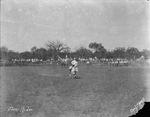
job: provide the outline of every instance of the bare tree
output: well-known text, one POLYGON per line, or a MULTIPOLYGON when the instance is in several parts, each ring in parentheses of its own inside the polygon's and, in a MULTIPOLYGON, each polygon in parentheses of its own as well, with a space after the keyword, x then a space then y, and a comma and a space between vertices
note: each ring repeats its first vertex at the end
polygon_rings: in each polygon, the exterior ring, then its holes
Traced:
POLYGON ((59 54, 62 52, 68 52, 70 49, 67 45, 60 41, 56 40, 57 41, 48 41, 48 43, 46 45, 49 51, 51 51, 53 53, 53 57, 55 60, 58 59, 59 54))
POLYGON ((101 43, 100 43, 93 42, 89 44, 89 48, 93 50, 94 51, 94 55, 98 57, 99 58, 105 57, 107 51, 101 43))

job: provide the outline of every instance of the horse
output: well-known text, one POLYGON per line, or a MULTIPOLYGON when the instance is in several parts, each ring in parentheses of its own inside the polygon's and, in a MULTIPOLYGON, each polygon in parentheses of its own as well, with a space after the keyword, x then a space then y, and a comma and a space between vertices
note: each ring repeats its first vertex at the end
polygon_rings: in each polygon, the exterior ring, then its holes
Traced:
POLYGON ((70 59, 66 58, 64 59, 59 56, 58 57, 59 63, 63 69, 63 67, 68 67, 71 61, 70 59))
POLYGON ((60 61, 60 64, 62 68, 64 67, 68 67, 69 65, 69 61, 63 60, 65 61, 60 61))

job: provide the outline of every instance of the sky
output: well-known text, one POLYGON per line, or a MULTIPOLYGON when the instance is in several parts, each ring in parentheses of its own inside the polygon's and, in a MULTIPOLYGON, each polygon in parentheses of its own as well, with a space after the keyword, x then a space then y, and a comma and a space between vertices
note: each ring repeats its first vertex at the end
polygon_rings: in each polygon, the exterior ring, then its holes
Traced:
POLYGON ((148 32, 150 32, 149 27, 149 18, 150 14, 149 3, 147 0, 79 0, 81 1, 75 0, 1 0, 1 46, 6 46, 9 50, 18 51, 16 52, 30 51, 33 46, 46 48, 45 44, 49 41, 54 41, 58 40, 63 42, 67 44, 72 50, 74 50, 82 46, 84 47, 88 47, 89 43, 94 42, 101 43, 108 50, 112 50, 116 47, 135 47, 141 50, 146 49, 150 49, 150 37, 148 32))

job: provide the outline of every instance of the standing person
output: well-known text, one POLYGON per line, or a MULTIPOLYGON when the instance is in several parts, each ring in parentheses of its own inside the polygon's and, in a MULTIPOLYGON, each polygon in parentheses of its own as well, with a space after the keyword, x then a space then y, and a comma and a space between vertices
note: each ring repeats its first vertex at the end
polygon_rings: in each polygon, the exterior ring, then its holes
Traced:
POLYGON ((78 68, 77 67, 78 63, 75 58, 74 59, 71 63, 71 66, 69 68, 69 73, 70 71, 69 75, 70 77, 73 76, 73 78, 76 78, 76 73, 78 72, 78 68))

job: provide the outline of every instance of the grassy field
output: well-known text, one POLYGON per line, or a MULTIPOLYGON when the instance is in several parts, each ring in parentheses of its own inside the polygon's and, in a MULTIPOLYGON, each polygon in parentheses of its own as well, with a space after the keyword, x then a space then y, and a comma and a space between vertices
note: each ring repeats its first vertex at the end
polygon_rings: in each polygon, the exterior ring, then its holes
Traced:
POLYGON ((13 67, 1 67, 1 102, 2 117, 126 117, 130 115, 130 109, 145 96, 146 90, 144 83, 146 76, 145 74, 150 70, 148 68, 136 67, 111 67, 99 65, 92 65, 88 67, 83 65, 79 66, 78 79, 72 79, 68 77, 68 69, 66 68, 63 69, 59 66, 35 66, 13 67), (17 108, 18 110, 13 109, 17 108), (25 110, 22 109, 25 108, 25 110))

